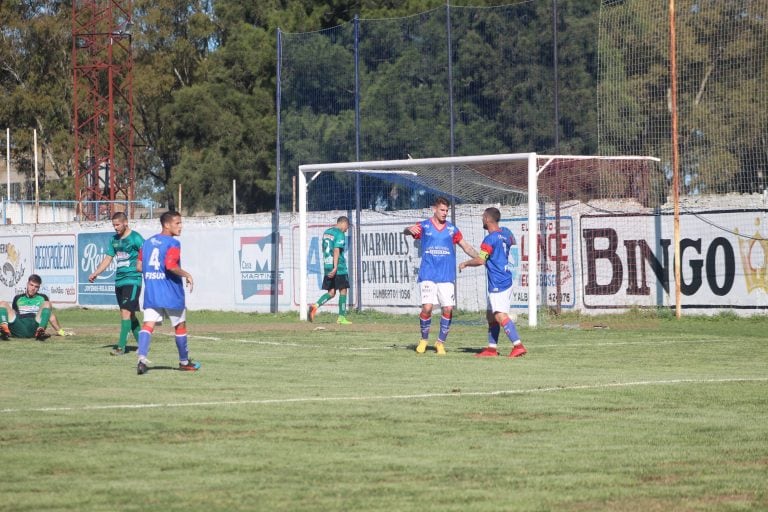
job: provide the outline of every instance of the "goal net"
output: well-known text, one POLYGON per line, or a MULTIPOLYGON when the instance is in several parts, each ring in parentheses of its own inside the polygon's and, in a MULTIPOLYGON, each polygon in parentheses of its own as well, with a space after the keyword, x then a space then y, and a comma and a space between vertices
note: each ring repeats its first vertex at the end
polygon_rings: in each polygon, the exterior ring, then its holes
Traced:
MULTIPOLYGON (((433 215, 434 200, 442 195, 452 203, 449 218, 460 230, 466 240, 477 249, 485 235, 480 216, 486 207, 495 206, 502 212, 501 225, 511 228, 517 242, 510 252, 510 267, 514 275, 511 311, 526 315, 529 326, 537 325, 540 307, 573 308, 577 305, 581 250, 577 221, 582 214, 654 210, 666 198, 666 182, 653 157, 615 157, 548 155, 525 153, 418 159, 300 165, 298 175, 298 294, 301 319, 306 319, 308 302, 321 293, 322 263, 319 258, 319 239, 341 214, 350 218, 347 255, 350 274, 350 302, 360 309, 375 309, 390 312, 409 312, 421 306, 417 278, 420 261, 420 242, 403 234, 403 229, 433 215)), ((486 306, 486 277, 484 268, 468 269, 457 275, 456 289, 457 307, 467 311, 484 311, 486 306)), ((610 259, 596 262, 594 281, 599 284, 612 281, 610 259)), ((457 246, 457 263, 469 258, 457 246)))

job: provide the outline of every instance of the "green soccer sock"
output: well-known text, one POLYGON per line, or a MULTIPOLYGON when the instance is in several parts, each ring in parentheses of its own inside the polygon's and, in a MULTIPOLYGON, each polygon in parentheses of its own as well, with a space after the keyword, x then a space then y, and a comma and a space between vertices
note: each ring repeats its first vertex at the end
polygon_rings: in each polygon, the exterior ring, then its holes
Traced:
POLYGON ((331 299, 331 296, 327 293, 325 293, 318 299, 316 303, 318 307, 321 306, 331 299))
POLYGON ((118 349, 124 350, 127 344, 128 335, 131 330, 131 319, 121 319, 121 326, 118 344, 118 349))
POLYGON ((0 307, 0 323, 8 323, 8 313, 6 308, 2 307, 0 307))
POLYGON ((135 318, 131 320, 131 331, 136 341, 138 342, 140 330, 141 330, 141 325, 137 318, 136 320, 135 318))
POLYGON ((39 327, 42 327, 43 329, 47 328, 48 323, 51 315, 51 309, 49 308, 43 308, 41 311, 41 316, 39 324, 39 327))
POLYGON ((339 316, 346 316, 346 310, 347 296, 345 295, 340 295, 339 300, 339 316))

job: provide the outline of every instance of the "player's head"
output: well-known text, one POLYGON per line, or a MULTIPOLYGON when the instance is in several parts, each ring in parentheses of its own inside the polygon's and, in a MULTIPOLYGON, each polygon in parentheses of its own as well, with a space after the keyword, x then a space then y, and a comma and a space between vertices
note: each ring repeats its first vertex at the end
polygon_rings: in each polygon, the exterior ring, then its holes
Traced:
POLYGON ((483 228, 487 230, 491 227, 497 226, 501 217, 500 211, 494 207, 490 207, 485 209, 482 216, 483 224, 483 228))
POLYGON ((436 198, 433 206, 434 212, 434 217, 438 222, 443 223, 446 221, 450 205, 450 203, 447 198, 441 196, 436 198))
POLYGON ((349 218, 346 216, 341 216, 337 218, 336 227, 342 231, 342 232, 346 232, 349 226, 349 218))
POLYGON ((31 274, 28 279, 26 287, 26 292, 29 297, 33 296, 37 293, 41 286, 42 280, 40 276, 36 274, 31 274))
POLYGON ((111 218, 113 227, 118 235, 122 236, 128 228, 128 220, 127 215, 123 212, 115 212, 111 218))
POLYGON ((182 229, 182 221, 181 214, 175 211, 167 211, 161 215, 160 220, 163 233, 173 236, 180 236, 182 229))

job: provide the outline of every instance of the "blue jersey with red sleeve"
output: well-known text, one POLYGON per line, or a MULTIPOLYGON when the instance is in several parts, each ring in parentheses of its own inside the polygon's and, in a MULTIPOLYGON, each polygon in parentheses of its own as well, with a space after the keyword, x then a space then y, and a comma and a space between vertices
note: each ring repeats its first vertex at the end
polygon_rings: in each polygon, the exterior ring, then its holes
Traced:
POLYGON ((455 245, 462 240, 463 236, 458 228, 450 222, 446 221, 442 226, 436 225, 431 217, 409 228, 415 239, 420 239, 422 253, 418 281, 431 281, 437 283, 455 282, 456 276, 456 256, 455 245))
POLYGON ((514 236, 508 228, 503 227, 498 230, 488 234, 481 243, 479 256, 486 260, 488 292, 497 292, 504 291, 513 285, 513 278, 512 273, 508 265, 510 247, 515 244, 514 236))
POLYGON ((144 281, 144 308, 158 309, 162 308, 173 309, 185 309, 185 296, 182 277, 175 274, 168 269, 180 268, 180 242, 172 236, 161 234, 157 234, 146 240, 142 246, 141 253, 142 270, 144 281))

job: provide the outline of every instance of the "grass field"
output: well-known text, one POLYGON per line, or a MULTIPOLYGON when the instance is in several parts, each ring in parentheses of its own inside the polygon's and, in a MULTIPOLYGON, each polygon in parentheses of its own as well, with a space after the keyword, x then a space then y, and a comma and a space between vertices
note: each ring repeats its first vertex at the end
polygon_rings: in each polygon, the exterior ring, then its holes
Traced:
POLYGON ((447 357, 412 352, 419 335, 414 316, 352 315, 353 326, 336 326, 334 314, 322 313, 315 324, 299 323, 296 316, 192 312, 189 321, 191 355, 203 363, 199 373, 179 372, 170 327, 157 330, 150 355, 155 369, 137 377, 134 356, 112 357, 107 353, 116 335, 118 312, 61 310, 60 321, 78 335, 42 343, 27 339, 0 343, 0 511, 258 510, 571 511, 768 510, 768 345, 765 318, 741 319, 728 315, 680 320, 636 312, 618 317, 545 317, 545 327, 520 330, 530 354, 523 358, 476 359, 473 354, 485 345, 485 328, 477 315, 458 315, 450 334, 447 357))

